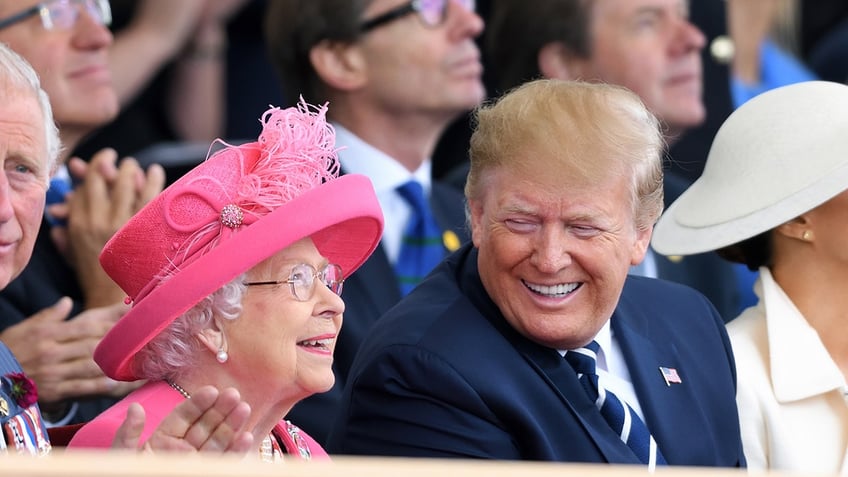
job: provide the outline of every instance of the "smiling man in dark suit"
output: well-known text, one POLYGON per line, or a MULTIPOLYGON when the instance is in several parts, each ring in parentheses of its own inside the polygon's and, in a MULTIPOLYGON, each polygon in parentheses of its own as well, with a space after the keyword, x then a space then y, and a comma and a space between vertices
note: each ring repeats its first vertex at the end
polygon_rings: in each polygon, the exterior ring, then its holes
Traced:
POLYGON ((473 240, 456 252, 375 325, 363 343, 349 374, 341 409, 327 445, 331 453, 538 460, 657 465, 744 466, 735 399, 736 378, 733 356, 721 317, 704 296, 687 287, 660 280, 628 275, 629 268, 644 259, 655 222, 662 209, 662 138, 658 122, 633 93, 615 86, 558 80, 536 80, 510 92, 494 104, 479 108, 470 147, 471 167, 466 190, 473 240))
MULTIPOLYGON (((525 81, 541 77, 602 82, 624 86, 636 93, 661 122, 668 149, 665 164, 664 186, 666 206, 675 200, 701 172, 714 132, 731 110, 728 69, 705 54, 707 41, 716 35, 714 22, 725 23, 725 2, 690 2, 682 0, 500 0, 492 4, 484 41, 484 56, 491 66, 495 94, 503 93, 525 81), (703 33, 695 24, 708 26, 703 33)), ((664 256, 649 249, 646 259, 630 273, 661 278, 690 286, 705 294, 727 321, 738 315, 741 299, 733 267, 712 253, 681 257, 664 256)), ((453 169, 446 180, 460 187, 464 184, 468 166, 467 162, 453 169)))
POLYGON ((380 247, 358 271, 346 279, 343 295, 346 304, 345 319, 334 354, 335 386, 330 392, 310 397, 296 405, 289 417, 320 442, 324 441, 339 401, 351 362, 370 326, 445 256, 467 240, 462 192, 431 179, 431 156, 440 136, 453 120, 474 108, 485 96, 479 50, 474 41, 484 28, 471 0, 412 2, 396 0, 296 0, 270 3, 266 18, 266 37, 271 58, 278 71, 287 100, 294 103, 300 95, 312 103, 330 102, 329 117, 336 131, 342 173, 362 173, 373 181, 386 221, 380 247), (419 203, 429 204, 428 233, 422 240, 408 237, 415 210, 400 188, 411 182, 423 195, 419 203), (413 273, 404 265, 409 243, 428 244, 431 260, 413 273))

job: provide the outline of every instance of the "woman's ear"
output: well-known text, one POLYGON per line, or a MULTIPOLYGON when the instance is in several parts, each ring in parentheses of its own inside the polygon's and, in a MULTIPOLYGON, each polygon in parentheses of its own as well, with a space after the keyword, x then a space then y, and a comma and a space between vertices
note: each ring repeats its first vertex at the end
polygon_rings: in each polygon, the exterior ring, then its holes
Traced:
POLYGON ((366 63, 361 53, 361 49, 356 43, 346 43, 324 40, 310 49, 309 56, 313 68, 322 81, 332 88, 344 91, 350 91, 360 88, 367 80, 366 63))
POLYGON ((200 331, 196 335, 199 341, 210 351, 214 354, 216 354, 221 350, 226 351, 226 341, 224 332, 218 318, 213 318, 211 326, 200 331))
POLYGON ((775 232, 786 237, 801 240, 805 242, 813 241, 812 240, 814 236, 812 229, 813 225, 806 213, 801 215, 782 224, 777 227, 776 228, 775 232))

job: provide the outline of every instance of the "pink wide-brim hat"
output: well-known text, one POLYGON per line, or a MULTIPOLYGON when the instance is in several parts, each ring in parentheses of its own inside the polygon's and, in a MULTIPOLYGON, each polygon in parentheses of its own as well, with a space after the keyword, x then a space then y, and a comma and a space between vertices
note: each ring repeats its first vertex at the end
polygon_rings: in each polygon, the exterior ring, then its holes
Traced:
POLYGON ((378 245, 383 230, 383 217, 372 183, 363 175, 338 175, 339 168, 333 128, 326 122, 326 107, 312 108, 302 102, 297 108, 271 109, 263 116, 263 131, 257 142, 223 148, 177 180, 135 215, 106 244, 100 256, 100 262, 107 273, 128 295, 133 307, 105 336, 95 350, 94 359, 110 378, 127 381, 138 379, 132 365, 136 353, 181 315, 222 286, 298 240, 311 237, 320 253, 330 262, 339 264, 346 278, 361 265, 378 245))

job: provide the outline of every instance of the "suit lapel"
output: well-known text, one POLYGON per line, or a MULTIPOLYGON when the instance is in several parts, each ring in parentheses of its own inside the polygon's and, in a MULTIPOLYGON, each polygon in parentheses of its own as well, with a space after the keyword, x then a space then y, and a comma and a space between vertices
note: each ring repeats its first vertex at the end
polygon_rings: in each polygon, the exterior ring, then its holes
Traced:
POLYGON ((432 192, 430 198, 430 205, 435 219, 437 223, 442 231, 452 231, 456 236, 456 241, 443 237, 443 243, 448 253, 456 251, 460 244, 464 243, 470 239, 470 236, 467 229, 465 215, 464 196, 453 188, 434 181, 432 185, 432 192))
MULTIPOLYGON (((581 425, 607 463, 624 463, 641 464, 635 455, 611 428, 580 384, 575 373, 565 360, 554 350, 545 349, 546 353, 534 352, 520 346, 519 348, 529 362, 557 391, 565 409, 581 425)), ((569 441, 575 437, 564 433, 558 437, 561 446, 569 446, 569 441)))
POLYGON ((688 385, 686 371, 680 360, 676 347, 670 337, 654 323, 638 309, 620 306, 612 318, 611 324, 616 338, 621 348, 628 366, 630 376, 648 427, 667 461, 673 465, 674 459, 672 451, 680 448, 680 442, 691 442, 690 430, 698 427, 692 427, 693 411, 687 403, 695 402, 691 387, 688 385), (659 367, 671 368, 680 374, 681 382, 667 384, 659 367))

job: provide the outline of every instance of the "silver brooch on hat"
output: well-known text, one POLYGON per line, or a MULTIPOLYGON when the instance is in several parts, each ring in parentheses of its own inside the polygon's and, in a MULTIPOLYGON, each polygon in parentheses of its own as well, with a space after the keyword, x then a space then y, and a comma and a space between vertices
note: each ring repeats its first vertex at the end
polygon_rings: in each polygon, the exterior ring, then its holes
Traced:
POLYGON ((222 208, 220 216, 223 225, 233 229, 239 227, 243 222, 243 213, 239 206, 232 204, 228 204, 222 208))

